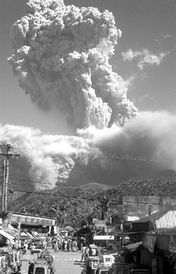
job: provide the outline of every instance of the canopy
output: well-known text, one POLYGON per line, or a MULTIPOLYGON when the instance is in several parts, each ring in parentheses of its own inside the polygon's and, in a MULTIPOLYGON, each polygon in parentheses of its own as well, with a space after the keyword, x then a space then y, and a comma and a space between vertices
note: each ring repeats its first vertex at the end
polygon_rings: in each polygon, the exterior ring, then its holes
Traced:
POLYGON ((20 236, 26 236, 28 235, 24 232, 22 232, 21 231, 20 236))
POLYGON ((11 235, 3 230, 0 230, 0 235, 1 235, 6 238, 10 240, 11 242, 15 237, 11 235))
POLYGON ((93 244, 90 244, 89 247, 92 248, 97 248, 97 246, 93 244))
POLYGON ((132 252, 136 250, 140 245, 142 245, 143 242, 141 241, 142 242, 138 242, 130 244, 125 246, 125 248, 132 252))
POLYGON ((93 238, 95 240, 114 240, 114 235, 94 235, 93 238))
POLYGON ((32 239, 33 237, 30 233, 26 232, 21 232, 20 235, 23 239, 24 238, 32 239))
POLYGON ((66 230, 71 232, 74 231, 74 228, 70 226, 68 226, 67 225, 66 230))

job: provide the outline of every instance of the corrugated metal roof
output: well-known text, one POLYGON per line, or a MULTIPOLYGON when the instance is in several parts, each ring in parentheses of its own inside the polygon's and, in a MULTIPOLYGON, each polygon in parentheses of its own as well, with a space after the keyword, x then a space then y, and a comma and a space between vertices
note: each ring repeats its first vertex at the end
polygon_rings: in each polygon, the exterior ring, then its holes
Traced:
POLYGON ((15 237, 3 230, 0 230, 0 235, 1 235, 6 238, 10 240, 11 242, 15 237))
POLYGON ((133 243, 125 246, 125 248, 131 251, 132 251, 136 250, 139 246, 143 244, 143 242, 141 241, 139 242, 133 243))
POLYGON ((176 227, 172 228, 164 228, 156 229, 155 232, 156 234, 163 235, 170 235, 168 236, 172 235, 176 235, 176 227))
POLYGON ((156 212, 150 215, 144 217, 136 221, 133 222, 137 223, 146 222, 155 221, 159 219, 164 216, 167 212, 172 211, 176 211, 176 207, 168 207, 164 209, 156 212))

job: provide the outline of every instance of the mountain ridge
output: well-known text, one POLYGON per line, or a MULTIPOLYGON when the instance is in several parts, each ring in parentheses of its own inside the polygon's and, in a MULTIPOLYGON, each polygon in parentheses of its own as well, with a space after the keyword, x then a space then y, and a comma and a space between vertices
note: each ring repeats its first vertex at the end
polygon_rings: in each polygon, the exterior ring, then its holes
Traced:
MULTIPOLYGON (((155 168, 152 164, 131 161, 125 162, 125 165, 123 160, 116 160, 108 163, 106 167, 102 166, 97 162, 91 163, 86 166, 76 166, 71 173, 70 177, 66 183, 57 183, 56 187, 60 188, 64 187, 68 187, 87 185, 94 187, 98 185, 98 184, 104 186, 106 189, 106 186, 114 187, 120 184, 125 181, 132 180, 139 180, 145 178, 160 178, 172 180, 176 180, 176 171, 169 169, 159 169, 155 168)), ((9 188, 13 191, 30 192, 37 191, 34 187, 38 184, 31 179, 29 174, 30 166, 26 159, 11 159, 10 164, 10 173, 9 188)))

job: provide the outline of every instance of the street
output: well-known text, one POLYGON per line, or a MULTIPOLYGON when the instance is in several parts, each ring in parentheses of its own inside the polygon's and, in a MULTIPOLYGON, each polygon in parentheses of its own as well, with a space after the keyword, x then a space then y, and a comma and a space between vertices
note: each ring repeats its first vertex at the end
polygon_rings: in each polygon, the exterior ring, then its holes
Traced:
POLYGON ((55 258, 55 262, 56 274, 80 274, 83 268, 84 264, 82 263, 81 262, 81 253, 79 252, 65 252, 59 251, 58 253, 54 253, 55 258))

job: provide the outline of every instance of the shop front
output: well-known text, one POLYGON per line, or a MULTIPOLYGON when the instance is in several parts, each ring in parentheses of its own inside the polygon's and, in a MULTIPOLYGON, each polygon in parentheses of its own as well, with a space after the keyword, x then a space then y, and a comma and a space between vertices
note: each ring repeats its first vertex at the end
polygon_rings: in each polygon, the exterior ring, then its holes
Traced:
POLYGON ((32 216, 23 214, 19 214, 11 213, 9 215, 9 220, 12 226, 16 228, 20 229, 21 232, 27 232, 31 233, 32 232, 45 233, 49 233, 53 227, 55 227, 56 222, 54 219, 41 217, 36 216, 32 216))
POLYGON ((176 235, 171 235, 169 231, 170 230, 166 230, 161 233, 161 234, 156 232, 155 235, 152 233, 146 233, 144 236, 143 243, 144 247, 148 249, 151 253, 152 255, 151 259, 152 267, 152 273, 155 274, 175 274, 176 272, 176 235))

